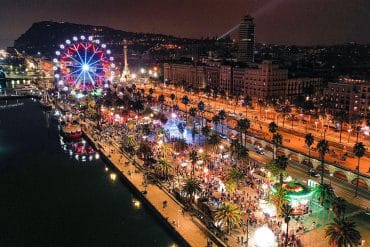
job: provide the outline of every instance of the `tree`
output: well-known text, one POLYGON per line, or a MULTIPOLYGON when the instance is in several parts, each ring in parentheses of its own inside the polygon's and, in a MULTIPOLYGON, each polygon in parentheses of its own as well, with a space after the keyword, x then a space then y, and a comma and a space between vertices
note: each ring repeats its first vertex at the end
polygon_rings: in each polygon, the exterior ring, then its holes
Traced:
POLYGON ((278 128, 277 124, 274 122, 270 122, 269 126, 268 129, 269 127, 269 132, 272 134, 276 133, 278 128))
POLYGON ((288 203, 287 192, 284 188, 279 188, 273 193, 272 194, 270 198, 271 203, 275 205, 277 211, 280 216, 281 212, 282 205, 288 203))
POLYGON ((239 160, 243 160, 247 158, 249 156, 248 151, 249 150, 238 141, 236 140, 232 140, 231 143, 230 147, 231 151, 231 154, 239 160))
POLYGON ((187 109, 187 105, 188 105, 190 101, 187 95, 184 95, 181 100, 181 102, 185 105, 186 119, 187 122, 187 112, 188 114, 187 109))
POLYGON ((361 242, 361 237, 360 233, 356 229, 356 224, 352 221, 346 220, 348 219, 343 219, 335 218, 334 221, 328 224, 327 225, 325 232, 325 237, 330 239, 329 240, 329 244, 338 247, 357 247, 361 242))
POLYGON ((234 168, 230 169, 226 179, 226 184, 230 186, 227 187, 231 188, 230 192, 233 192, 235 187, 237 188, 239 186, 240 182, 244 177, 244 174, 240 168, 234 168))
POLYGON ((293 209, 292 208, 288 203, 284 203, 281 207, 281 215, 280 215, 284 220, 284 221, 286 224, 286 231, 285 242, 285 246, 287 246, 288 242, 289 226, 289 222, 290 222, 293 209))
POLYGON ((196 152, 193 148, 190 153, 189 151, 189 159, 191 162, 192 166, 192 170, 191 173, 193 177, 195 173, 195 165, 199 158, 198 155, 197 150, 196 152))
MULTIPOLYGON (((171 93, 170 98, 172 102, 172 108, 173 108, 174 104, 174 99, 175 101, 176 95, 173 93, 171 93)), ((173 110, 173 109, 172 109, 172 110, 173 110)))
POLYGON ((321 161, 321 184, 323 184, 324 173, 324 169, 325 163, 324 165, 325 159, 325 155, 329 150, 329 145, 327 140, 323 139, 317 143, 317 148, 319 152, 319 154, 321 161))
POLYGON ((224 121, 226 118, 226 114, 225 110, 221 110, 218 112, 218 116, 220 120, 221 124, 221 132, 223 135, 223 129, 224 121))
POLYGON ((343 198, 339 197, 334 197, 331 202, 331 204, 334 214, 336 218, 344 219, 344 216, 346 208, 346 202, 343 198))
POLYGON ((146 164, 153 155, 153 153, 151 147, 148 142, 143 142, 145 141, 141 142, 137 151, 137 155, 143 159, 146 164))
POLYGON ((168 174, 171 169, 172 171, 172 166, 170 164, 166 159, 162 157, 163 158, 160 158, 157 162, 155 167, 157 171, 161 172, 163 177, 167 180, 168 178, 168 174))
POLYGON ((218 115, 214 115, 212 118, 212 121, 216 131, 217 131, 217 126, 220 122, 220 119, 218 115))
POLYGON ((238 206, 230 202, 223 202, 217 209, 215 215, 215 221, 220 223, 221 228, 225 229, 228 234, 232 229, 241 225, 243 213, 239 208, 238 206))
POLYGON ((158 96, 158 102, 160 102, 161 106, 161 110, 163 110, 163 105, 165 102, 165 96, 162 94, 158 96))
POLYGON ((274 146, 273 159, 275 159, 276 155, 277 148, 282 144, 282 139, 283 139, 281 134, 280 133, 276 133, 274 134, 273 135, 272 142, 274 146))
POLYGON ((242 134, 243 132, 245 137, 244 144, 245 146, 246 142, 246 137, 247 131, 250 127, 250 120, 246 118, 242 118, 237 121, 237 125, 236 128, 237 130, 240 134, 240 140, 241 144, 243 144, 242 139, 242 134))
POLYGON ((220 136, 215 133, 214 133, 210 135, 209 140, 208 142, 213 146, 214 150, 217 150, 218 146, 220 145, 221 141, 220 136))
POLYGON ((185 126, 186 127, 184 123, 183 122, 179 122, 177 125, 178 131, 180 132, 181 136, 182 138, 183 136, 183 134, 185 130, 185 126))
POLYGON ((321 204, 322 205, 326 204, 330 204, 335 196, 332 187, 328 184, 320 184, 320 185, 316 187, 315 191, 315 195, 319 200, 321 204))
POLYGON ((279 171, 280 171, 279 175, 280 179, 280 186, 282 186, 283 182, 283 174, 285 171, 288 165, 288 159, 285 155, 281 155, 277 157, 276 161, 276 165, 279 171))
POLYGON ((190 202, 192 202, 194 201, 194 197, 196 193, 201 192, 200 182, 197 179, 193 178, 189 178, 185 180, 185 185, 184 183, 183 191, 187 196, 188 197, 190 202))
POLYGON ((193 119, 193 129, 195 128, 195 124, 196 118, 197 109, 195 107, 191 107, 189 110, 189 114, 193 119))
POLYGON ((305 136, 305 143, 308 147, 309 153, 309 162, 311 165, 311 154, 310 156, 311 147, 314 141, 314 137, 311 133, 307 133, 305 136))
POLYGON ((201 131, 205 138, 206 142, 207 145, 207 141, 211 131, 209 127, 206 125, 207 126, 202 127, 201 131))
POLYGON ((203 101, 199 101, 198 105, 198 109, 201 113, 201 119, 202 117, 201 123, 202 128, 203 126, 203 114, 205 109, 205 105, 203 101))
POLYGON ((364 155, 366 150, 364 144, 361 142, 357 142, 354 147, 353 150, 353 151, 355 155, 358 159, 357 172, 357 177, 356 186, 355 197, 357 197, 358 193, 359 182, 360 170, 360 160, 364 155))
POLYGON ((344 111, 340 111, 336 113, 335 113, 333 117, 335 118, 333 119, 339 123, 339 127, 340 129, 339 128, 340 134, 339 141, 341 144, 342 134, 342 127, 343 123, 348 122, 348 114, 344 111))

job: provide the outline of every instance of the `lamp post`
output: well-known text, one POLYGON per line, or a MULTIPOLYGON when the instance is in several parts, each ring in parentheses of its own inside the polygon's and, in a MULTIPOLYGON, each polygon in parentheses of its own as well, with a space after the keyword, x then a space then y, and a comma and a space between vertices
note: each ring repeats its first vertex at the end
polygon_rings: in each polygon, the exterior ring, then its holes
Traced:
POLYGON ((350 134, 352 130, 353 129, 348 129, 348 138, 347 143, 349 143, 350 139, 350 134))

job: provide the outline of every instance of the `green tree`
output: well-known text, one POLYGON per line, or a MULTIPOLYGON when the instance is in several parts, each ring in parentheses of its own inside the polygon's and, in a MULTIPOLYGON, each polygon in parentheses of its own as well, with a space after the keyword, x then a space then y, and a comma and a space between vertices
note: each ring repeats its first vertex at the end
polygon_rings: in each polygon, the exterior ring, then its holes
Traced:
POLYGON ((276 133, 274 134, 273 135, 272 142, 274 146, 273 159, 275 159, 277 150, 280 145, 282 145, 282 141, 283 139, 281 134, 280 133, 276 133))
POLYGON ((334 197, 331 202, 331 204, 335 217, 338 218, 344 219, 345 209, 346 211, 346 202, 343 198, 339 197, 334 197))
POLYGON ((189 160, 191 161, 192 167, 192 171, 191 173, 193 177, 195 173, 195 165, 196 163, 199 159, 198 154, 196 150, 192 149, 189 153, 189 160))
POLYGON ((194 201, 195 194, 201 192, 200 182, 197 179, 193 178, 189 178, 185 180, 185 185, 184 183, 183 191, 186 195, 191 203, 192 202, 194 201))
POLYGON ((242 133, 244 133, 244 138, 245 136, 244 143, 245 146, 246 142, 247 131, 250 127, 250 120, 246 118, 242 118, 237 121, 237 125, 236 128, 237 130, 240 134, 240 140, 241 144, 243 144, 242 139, 242 133))
POLYGON ((288 203, 287 192, 284 188, 279 187, 275 192, 273 192, 270 198, 271 203, 275 206, 279 216, 280 214, 281 216, 281 211, 282 205, 288 203))
POLYGON ((186 118, 186 122, 187 120, 187 113, 188 115, 187 107, 190 101, 187 95, 184 95, 181 100, 181 101, 184 105, 185 106, 186 118))
POLYGON ((305 143, 308 147, 309 155, 309 162, 311 165, 311 154, 310 156, 311 147, 314 141, 314 137, 311 133, 307 133, 305 136, 305 143))
POLYGON ((216 150, 217 150, 217 149, 221 143, 221 139, 220 139, 219 135, 218 135, 215 133, 214 133, 210 135, 208 142, 211 146, 212 144, 213 149, 216 150))
MULTIPOLYGON (((230 185, 232 185, 228 187, 230 188, 238 188, 240 184, 240 181, 244 178, 244 174, 240 168, 231 168, 229 171, 229 172, 226 179, 226 184, 230 185)), ((235 189, 231 189, 231 192, 235 191, 233 190, 235 189)))
POLYGON ((198 104, 198 109, 201 114, 201 119, 202 117, 201 121, 201 125, 203 128, 203 120, 204 116, 203 116, 205 108, 205 105, 203 101, 199 101, 198 104))
POLYGON ((360 170, 360 160, 364 155, 366 150, 364 144, 361 142, 357 142, 354 147, 353 150, 353 151, 355 155, 358 159, 358 164, 356 168, 357 172, 357 177, 356 186, 355 197, 357 197, 358 193, 359 182, 360 170))
POLYGON ((325 159, 325 155, 329 150, 329 145, 327 140, 323 139, 317 143, 317 149, 318 149, 321 162, 321 184, 323 184, 324 173, 325 159))
POLYGON ((291 216, 293 211, 292 207, 287 203, 284 203, 281 207, 281 213, 280 217, 282 217, 283 218, 285 223, 286 223, 286 231, 285 242, 285 246, 289 245, 288 244, 289 225, 290 219, 291 221, 291 216))
POLYGON ((361 236, 358 230, 356 230, 356 224, 352 221, 345 219, 335 218, 333 222, 330 223, 326 226, 325 235, 326 238, 329 238, 329 244, 338 247, 356 247, 361 244, 361 236))
POLYGON ((163 110, 163 105, 165 102, 165 96, 162 94, 158 96, 158 101, 161 105, 161 110, 163 110))
POLYGON ((348 116, 347 112, 343 111, 338 111, 340 112, 335 113, 333 117, 335 118, 333 119, 339 123, 339 127, 340 129, 339 128, 340 134, 339 141, 341 144, 342 135, 343 123, 348 122, 348 116))
POLYGON ((243 213, 239 208, 238 206, 230 202, 223 202, 217 209, 215 213, 215 221, 219 223, 222 229, 226 230, 227 233, 231 233, 230 232, 233 228, 241 226, 242 219, 243 213))
POLYGON ((272 135, 276 133, 278 128, 277 124, 274 122, 270 122, 268 129, 269 127, 269 131, 272 135))
POLYGON ((161 173, 163 177, 167 180, 168 178, 169 171, 172 170, 172 167, 168 161, 163 157, 162 156, 157 162, 155 167, 157 171, 161 173))
POLYGON ((220 120, 221 124, 221 132, 223 135, 223 131, 224 121, 226 118, 226 112, 224 110, 220 110, 218 113, 218 116, 220 120))
POLYGON ((315 194, 316 198, 318 198, 321 204, 322 205, 326 204, 330 204, 335 196, 332 188, 329 184, 323 183, 325 184, 321 184, 315 188, 315 194))

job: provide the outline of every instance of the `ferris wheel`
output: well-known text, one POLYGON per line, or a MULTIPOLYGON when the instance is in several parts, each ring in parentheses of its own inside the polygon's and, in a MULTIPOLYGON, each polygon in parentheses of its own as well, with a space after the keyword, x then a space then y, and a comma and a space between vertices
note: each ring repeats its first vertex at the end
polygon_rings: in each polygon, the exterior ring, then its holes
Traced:
POLYGON ((100 44, 100 40, 92 38, 92 36, 86 37, 83 35, 79 37, 73 37, 72 40, 67 39, 64 44, 60 44, 58 50, 54 53, 57 57, 53 59, 54 65, 54 75, 58 89, 76 96, 78 97, 82 97, 87 94, 101 94, 104 88, 109 87, 109 83, 113 80, 115 72, 115 64, 113 63, 114 59, 111 55, 111 51, 107 49, 106 44, 100 44))

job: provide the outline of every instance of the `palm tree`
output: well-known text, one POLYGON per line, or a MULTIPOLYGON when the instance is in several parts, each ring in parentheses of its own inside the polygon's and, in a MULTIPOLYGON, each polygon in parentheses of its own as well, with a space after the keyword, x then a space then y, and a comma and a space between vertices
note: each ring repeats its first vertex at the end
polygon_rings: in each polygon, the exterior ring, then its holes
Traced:
POLYGON ((268 129, 269 127, 269 132, 272 134, 276 133, 278 128, 277 124, 274 122, 270 122, 269 126, 268 129))
POLYGON ((193 178, 189 178, 187 179, 186 180, 183 189, 183 191, 187 196, 188 197, 190 202, 192 202, 194 201, 194 197, 196 193, 201 192, 200 182, 197 179, 193 178))
POLYGON ((320 184, 320 185, 316 187, 315 195, 320 201, 321 205, 324 205, 324 203, 329 204, 327 203, 331 203, 334 197, 335 197, 333 189, 331 186, 331 185, 324 183, 326 184, 320 184))
POLYGON ((305 143, 308 147, 309 155, 309 164, 311 164, 311 160, 310 162, 311 157, 310 153, 311 147, 314 141, 314 137, 311 133, 307 133, 305 136, 305 143))
POLYGON ((239 186, 240 182, 244 177, 244 174, 241 169, 237 168, 231 168, 229 172, 226 179, 227 183, 228 184, 232 186, 229 186, 233 188, 235 187, 237 188, 239 186))
POLYGON ((355 155, 358 159, 357 172, 357 177, 356 186, 355 197, 357 197, 358 193, 359 182, 360 170, 360 161, 361 157, 363 157, 365 153, 365 147, 363 143, 361 142, 357 142, 354 147, 353 150, 353 151, 355 155))
POLYGON ((277 211, 280 216, 281 212, 282 205, 288 203, 287 192, 284 188, 279 188, 273 193, 272 194, 270 198, 271 203, 275 205, 277 211))
POLYGON ((196 119, 197 109, 194 107, 190 107, 189 111, 189 115, 193 118, 193 130, 195 127, 195 123, 196 119))
POLYGON ((195 165, 199 158, 198 155, 197 150, 196 152, 193 148, 190 153, 189 151, 189 160, 191 161, 192 167, 192 171, 191 173, 193 177, 195 173, 195 165))
POLYGON ((249 157, 248 150, 246 147, 241 144, 240 143, 240 142, 236 140, 232 140, 231 143, 230 147, 231 151, 231 154, 237 158, 239 160, 243 160, 249 157))
POLYGON ((160 158, 157 162, 155 167, 156 169, 157 170, 162 173, 162 175, 167 181, 168 177, 168 174, 171 169, 172 171, 172 166, 170 164, 166 159, 162 157, 163 158, 160 158))
POLYGON ((338 247, 357 247, 361 242, 361 237, 360 233, 356 229, 356 224, 352 221, 345 219, 343 219, 335 218, 334 221, 328 224, 327 225, 325 232, 325 237, 330 239, 329 240, 329 244, 338 247))
POLYGON ((162 94, 158 96, 158 102, 160 102, 161 106, 161 110, 163 110, 163 105, 165 102, 165 96, 162 94))
POLYGON ((287 246, 288 242, 289 225, 289 221, 290 222, 293 209, 292 208, 288 203, 284 203, 281 207, 281 213, 280 217, 282 217, 283 218, 285 223, 286 223, 286 231, 285 242, 285 246, 287 246))
POLYGON ((210 135, 209 140, 209 144, 211 144, 212 145, 214 150, 217 150, 218 146, 220 145, 221 141, 220 137, 216 133, 212 133, 214 134, 210 135))
POLYGON ((280 146, 282 143, 282 139, 283 139, 281 134, 280 133, 276 133, 274 134, 273 135, 272 142, 274 146, 273 158, 274 160, 276 156, 276 152, 279 145, 280 146))
POLYGON ((340 132, 339 142, 341 143, 342 133, 342 127, 343 123, 348 122, 348 114, 344 111, 340 111, 333 115, 335 122, 336 120, 339 124, 340 132))
POLYGON ((346 211, 346 202, 343 198, 339 197, 334 197, 331 202, 331 204, 335 217, 338 218, 344 219, 345 209, 346 211))
POLYGON ((173 112, 174 101, 176 97, 177 96, 173 93, 171 93, 170 98, 172 102, 172 110, 173 112))
POLYGON ((186 118, 186 122, 187 120, 187 105, 188 105, 190 101, 187 95, 184 95, 181 100, 181 101, 185 106, 186 118))
POLYGON ((279 171, 280 182, 280 186, 284 185, 283 184, 283 174, 285 171, 288 165, 288 158, 284 155, 280 155, 282 156, 278 156, 276 160, 276 165, 278 169, 280 172, 279 171))
POLYGON ((212 118, 212 122, 214 126, 215 131, 217 132, 217 127, 220 122, 220 119, 218 115, 214 115, 212 118))
POLYGON ((323 139, 317 143, 317 149, 318 149, 321 161, 321 184, 323 184, 324 172, 324 167, 325 155, 329 150, 329 145, 327 140, 323 139))
POLYGON ((201 119, 202 117, 201 125, 203 128, 203 113, 205 109, 205 105, 203 101, 199 101, 198 105, 198 109, 201 113, 201 119))
POLYGON ((250 120, 246 118, 242 118, 237 121, 237 125, 236 128, 237 130, 240 134, 240 140, 241 144, 243 144, 242 139, 242 134, 243 132, 245 137, 244 144, 245 146, 246 142, 246 135, 247 131, 250 127, 250 120))
POLYGON ((207 144, 207 141, 211 131, 209 127, 207 125, 203 127, 202 127, 201 131, 205 138, 206 143, 204 144, 207 144))
POLYGON ((243 213, 239 208, 238 206, 230 202, 223 202, 217 209, 215 213, 215 221, 220 223, 221 228, 225 229, 228 234, 232 229, 241 225, 243 213))
POLYGON ((223 135, 223 129, 224 121, 226 118, 226 114, 225 110, 220 110, 218 113, 218 117, 219 117, 221 124, 221 129, 222 127, 221 132, 223 135))

